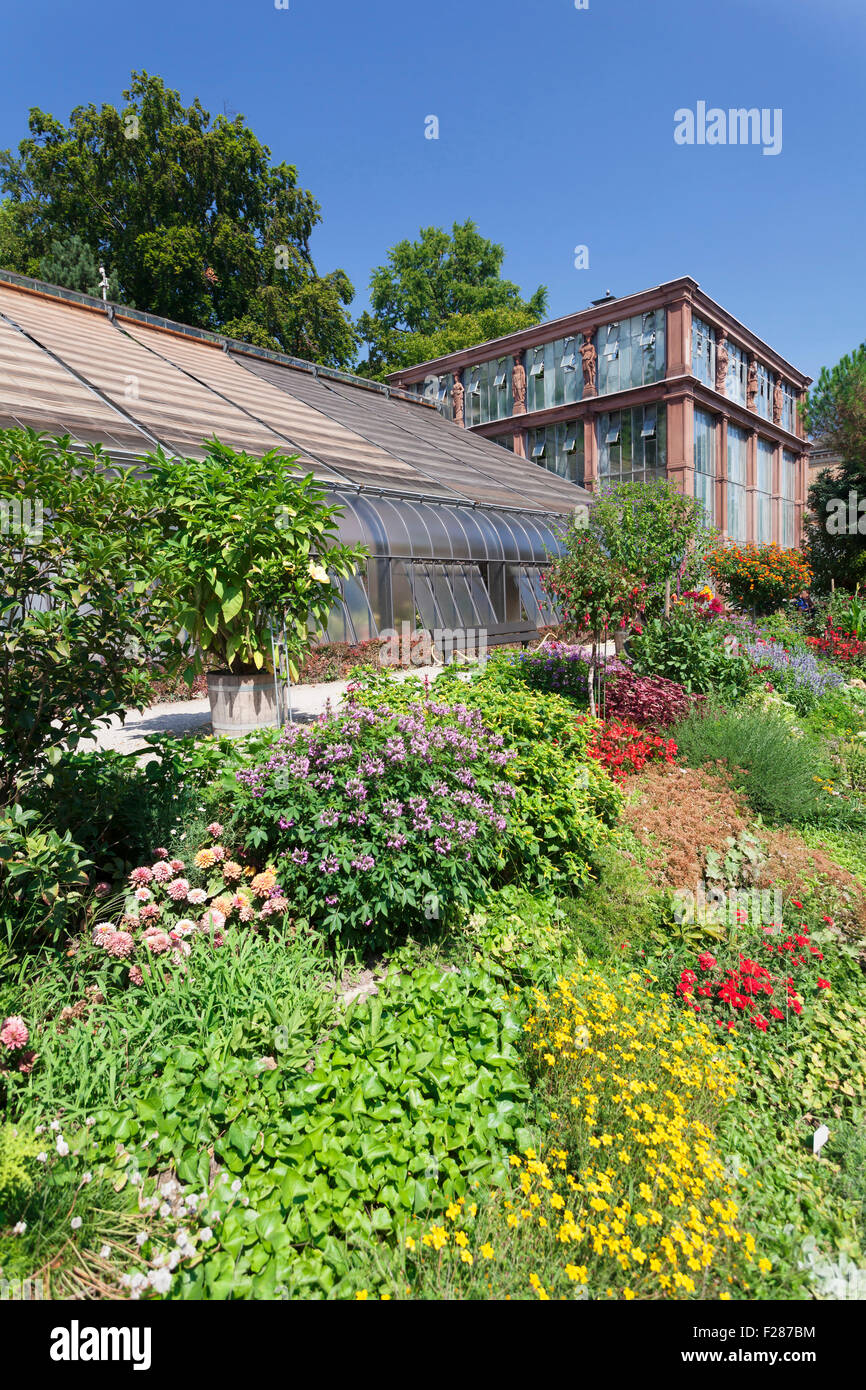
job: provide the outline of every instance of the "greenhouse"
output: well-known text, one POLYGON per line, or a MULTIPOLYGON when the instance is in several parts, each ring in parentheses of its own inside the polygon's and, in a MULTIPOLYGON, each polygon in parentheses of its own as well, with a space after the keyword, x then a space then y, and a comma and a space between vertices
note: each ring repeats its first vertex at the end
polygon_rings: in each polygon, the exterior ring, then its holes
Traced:
POLYGON ((0 428, 27 427, 53 435, 66 434, 81 448, 100 443, 114 462, 131 466, 160 446, 168 455, 201 456, 206 437, 258 456, 276 448, 295 456, 343 509, 339 539, 368 547, 367 563, 355 578, 342 583, 342 600, 335 608, 329 630, 331 641, 364 641, 404 622, 430 629, 484 629, 503 638, 511 631, 556 621, 541 585, 541 572, 558 549, 556 524, 591 501, 589 492, 444 419, 428 402, 406 392, 0 271, 0 428))

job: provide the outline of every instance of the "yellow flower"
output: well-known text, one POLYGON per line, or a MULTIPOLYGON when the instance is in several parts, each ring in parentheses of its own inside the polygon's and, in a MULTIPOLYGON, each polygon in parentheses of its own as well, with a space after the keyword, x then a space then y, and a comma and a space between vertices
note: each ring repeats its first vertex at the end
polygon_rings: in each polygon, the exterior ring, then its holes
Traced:
POLYGON ((772 1269, 772 1264, 770 1260, 766 1258, 761 1258, 758 1262, 758 1268, 763 1273, 769 1273, 772 1269))
POLYGON ((360 1301, 364 1301, 368 1300, 368 1291, 365 1289, 356 1292, 355 1298, 360 1301))
POLYGON ((483 1257, 488 1260, 494 1258, 494 1251, 492 1246, 489 1242, 484 1244, 480 1248, 480 1252, 483 1257))
POLYGON ((406 1249, 413 1252, 416 1248, 416 1241, 411 1237, 406 1238, 406 1249))
POLYGON ((462 1248, 468 1246, 468 1238, 464 1232, 460 1231, 455 1234, 455 1243, 462 1248))

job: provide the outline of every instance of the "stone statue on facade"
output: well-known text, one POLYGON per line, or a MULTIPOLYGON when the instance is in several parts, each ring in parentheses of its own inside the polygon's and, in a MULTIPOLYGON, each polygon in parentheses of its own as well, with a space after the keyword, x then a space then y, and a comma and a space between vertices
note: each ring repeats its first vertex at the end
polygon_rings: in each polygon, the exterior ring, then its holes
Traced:
POLYGON ((759 387, 758 378, 758 368, 756 360, 752 358, 749 364, 747 382, 747 407, 751 410, 755 410, 759 387))
POLYGON ((527 409, 526 405, 527 381, 525 369, 519 355, 515 355, 512 373, 512 386, 513 402, 512 415, 525 414, 527 409))
POLYGON ((465 427, 465 415, 464 411, 465 391, 459 376, 456 376, 451 391, 451 398, 453 413, 453 419, 455 424, 462 428, 465 427))
POLYGON ((773 423, 777 425, 781 424, 784 404, 784 392, 781 379, 777 377, 773 395, 773 423))
POLYGON ((590 335, 586 335, 579 349, 582 362, 584 387, 584 394, 596 394, 596 388, 597 352, 590 335))
POLYGON ((725 394, 729 358, 729 354, 725 338, 718 342, 716 350, 715 371, 715 388, 718 393, 725 394))

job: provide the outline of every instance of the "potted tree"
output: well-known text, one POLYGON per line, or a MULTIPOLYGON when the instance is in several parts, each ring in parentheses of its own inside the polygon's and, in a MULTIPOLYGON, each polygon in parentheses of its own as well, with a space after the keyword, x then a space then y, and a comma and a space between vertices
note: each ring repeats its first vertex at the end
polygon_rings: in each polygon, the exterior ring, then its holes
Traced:
POLYGON ((310 476, 297 473, 297 460, 274 451, 258 459, 213 440, 207 441, 204 459, 167 460, 161 452, 149 461, 152 481, 162 499, 158 565, 162 585, 155 599, 171 623, 186 634, 188 658, 186 673, 189 679, 208 665, 207 680, 214 732, 236 734, 278 722, 269 620, 277 612, 285 615, 290 675, 295 680, 308 638, 308 619, 324 629, 335 597, 330 575, 347 576, 354 572, 365 550, 340 544, 336 538, 340 508, 326 503, 325 489, 310 476))

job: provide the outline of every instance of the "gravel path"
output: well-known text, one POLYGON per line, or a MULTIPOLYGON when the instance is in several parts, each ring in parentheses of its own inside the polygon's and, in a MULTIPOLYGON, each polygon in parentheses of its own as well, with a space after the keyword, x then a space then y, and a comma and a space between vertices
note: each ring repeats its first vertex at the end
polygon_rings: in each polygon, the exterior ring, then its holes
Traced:
MULTIPOLYGON (((82 741, 80 750, 109 749, 125 754, 131 754, 145 748, 147 738, 155 734, 209 734, 211 730, 209 699, 204 698, 157 704, 141 712, 127 711, 124 721, 118 716, 112 716, 109 724, 92 740, 82 741)), ((296 722, 310 722, 323 713, 328 702, 335 707, 346 693, 348 681, 337 681, 313 685, 292 686, 292 711, 296 722)), ((437 667, 416 668, 414 672, 398 672, 397 679, 404 679, 408 674, 426 675, 433 681, 443 668, 437 667)), ((140 762, 149 761, 146 755, 140 762)))

